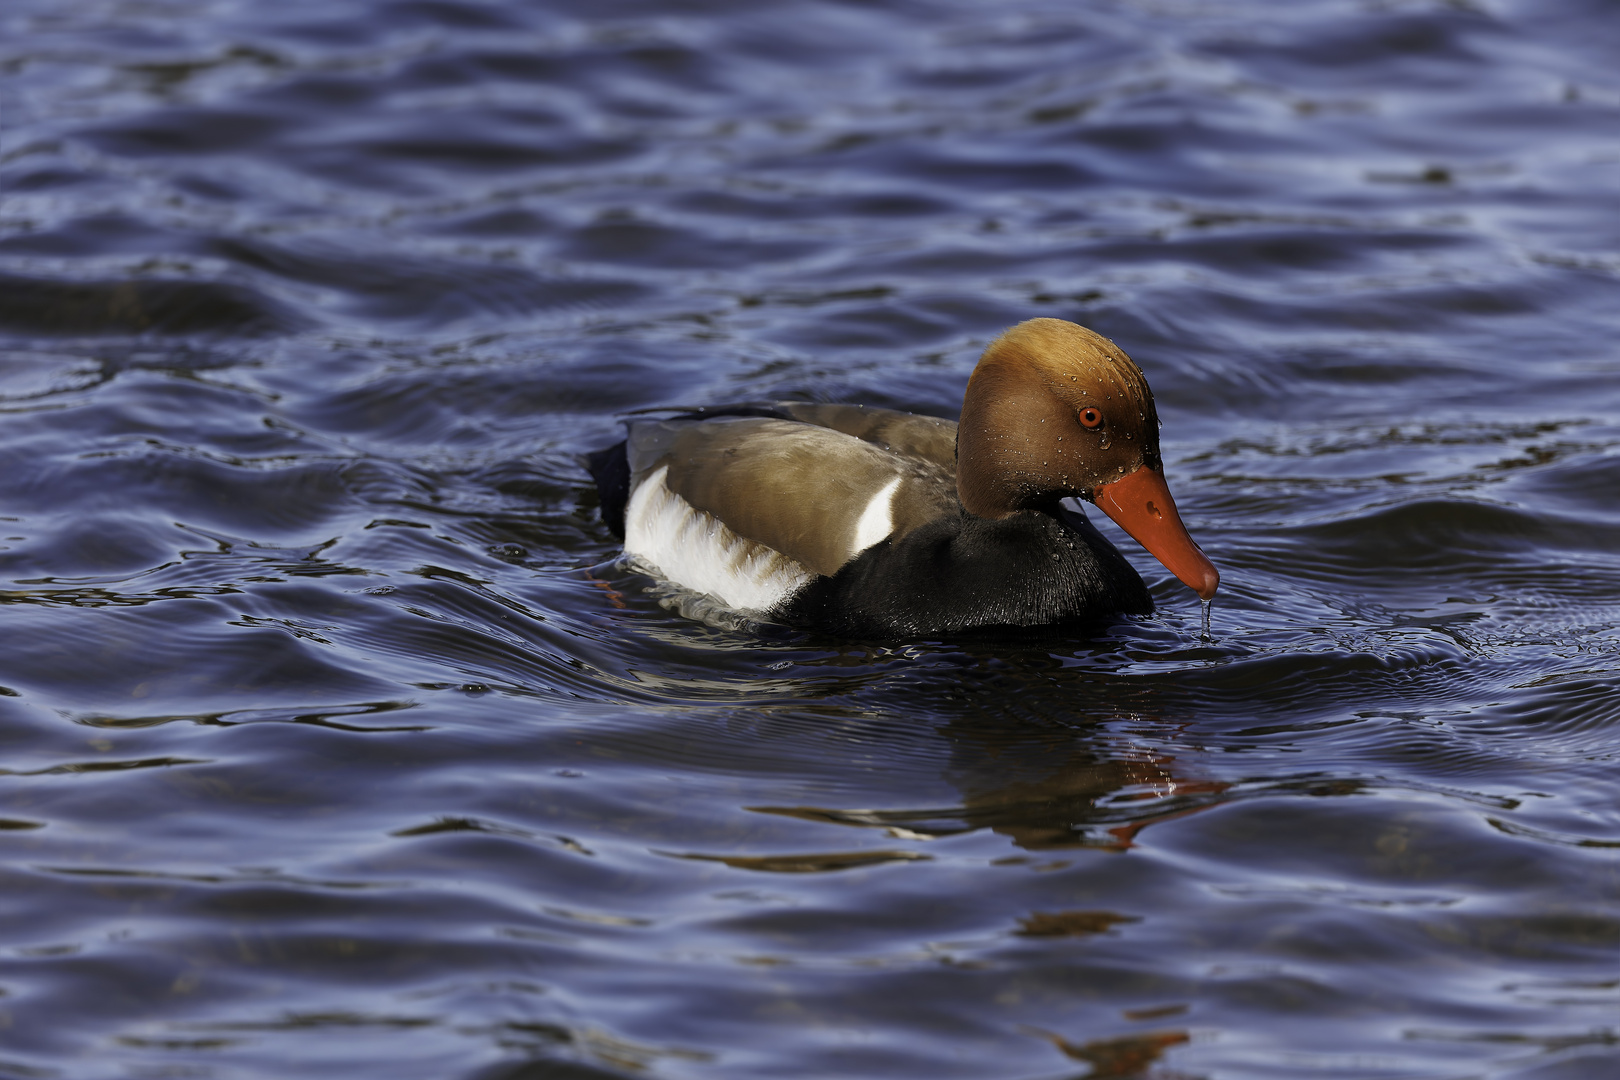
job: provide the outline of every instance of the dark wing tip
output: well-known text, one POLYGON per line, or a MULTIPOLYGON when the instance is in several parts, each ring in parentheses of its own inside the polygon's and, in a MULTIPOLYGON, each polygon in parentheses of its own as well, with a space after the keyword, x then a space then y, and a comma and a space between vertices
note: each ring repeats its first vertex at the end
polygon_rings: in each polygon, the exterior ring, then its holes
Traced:
POLYGON ((627 454, 627 441, 621 441, 614 445, 585 455, 585 462, 599 492, 600 512, 603 521, 614 535, 622 541, 625 535, 625 514, 631 480, 627 454))

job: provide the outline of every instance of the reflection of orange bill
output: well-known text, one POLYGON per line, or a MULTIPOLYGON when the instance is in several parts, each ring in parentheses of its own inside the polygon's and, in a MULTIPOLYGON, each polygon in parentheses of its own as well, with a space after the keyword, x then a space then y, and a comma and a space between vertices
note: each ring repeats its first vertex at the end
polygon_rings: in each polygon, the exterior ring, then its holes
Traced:
POLYGON ((1216 594, 1220 579, 1219 572, 1191 538, 1181 520, 1161 471, 1144 466, 1123 478, 1098 486, 1094 493, 1095 504, 1153 555, 1180 580, 1206 601, 1216 594))
MULTIPOLYGON (((1112 827, 1106 830, 1118 843, 1105 846, 1112 850, 1124 851, 1134 847, 1137 834, 1146 827, 1203 811, 1219 804, 1211 802, 1186 807, 1146 818, 1127 824, 1112 827)), ((1228 783, 1208 781, 1200 783, 1179 786, 1182 793, 1221 793, 1233 786, 1228 783)))
POLYGON ((1033 1026, 1022 1029, 1046 1039, 1070 1059, 1085 1062, 1092 1066, 1089 1077, 1108 1078, 1134 1077, 1140 1075, 1156 1062, 1167 1048, 1189 1042, 1191 1037, 1186 1031, 1177 1030, 1138 1033, 1076 1044, 1054 1033, 1033 1026))
POLYGON ((594 576, 591 568, 587 567, 583 569, 584 577, 594 586, 604 591, 614 608, 623 609, 627 607, 620 593, 607 582, 594 576))

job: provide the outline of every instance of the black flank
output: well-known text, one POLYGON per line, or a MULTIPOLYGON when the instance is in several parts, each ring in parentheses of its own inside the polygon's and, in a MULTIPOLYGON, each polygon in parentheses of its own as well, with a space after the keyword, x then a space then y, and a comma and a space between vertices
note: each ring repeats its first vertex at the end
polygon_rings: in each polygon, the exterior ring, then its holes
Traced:
POLYGON ((866 550, 831 577, 818 577, 773 613, 784 621, 847 637, 894 637, 956 632, 981 627, 1036 626, 1114 613, 1151 614, 1155 605, 1136 569, 1082 515, 1059 507, 1056 515, 1028 510, 998 521, 961 513, 923 525, 897 542, 887 540, 866 550))

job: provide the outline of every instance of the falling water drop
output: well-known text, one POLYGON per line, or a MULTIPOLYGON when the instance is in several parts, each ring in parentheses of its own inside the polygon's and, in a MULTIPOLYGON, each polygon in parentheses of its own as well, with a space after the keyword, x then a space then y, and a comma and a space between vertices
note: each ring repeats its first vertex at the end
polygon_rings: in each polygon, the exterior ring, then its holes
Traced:
POLYGON ((1202 612, 1202 627, 1201 640, 1205 642, 1213 641, 1211 627, 1212 605, 1212 599, 1201 600, 1202 612))

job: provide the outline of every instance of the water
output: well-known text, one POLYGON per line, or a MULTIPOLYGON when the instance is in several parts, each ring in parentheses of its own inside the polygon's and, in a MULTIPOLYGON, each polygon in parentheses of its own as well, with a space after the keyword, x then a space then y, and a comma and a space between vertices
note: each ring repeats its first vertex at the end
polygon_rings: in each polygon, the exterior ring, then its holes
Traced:
POLYGON ((0 1077, 733 1078, 1612 1077, 1620 1060, 1620 818, 1614 801, 1620 681, 1620 9, 1605 0, 1206 2, 484 3, 471 0, 9 0, 0 16, 0 594, 6 601, 0 657, 0 1077), (577 456, 615 439, 624 410, 789 397, 854 401, 953 416, 976 353, 999 329, 1035 314, 1074 318, 1119 341, 1155 386, 1173 492, 1224 581, 1208 634, 1196 598, 1096 514, 1152 585, 1161 613, 1083 637, 844 643, 728 621, 619 563, 577 456))

